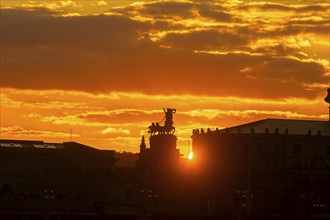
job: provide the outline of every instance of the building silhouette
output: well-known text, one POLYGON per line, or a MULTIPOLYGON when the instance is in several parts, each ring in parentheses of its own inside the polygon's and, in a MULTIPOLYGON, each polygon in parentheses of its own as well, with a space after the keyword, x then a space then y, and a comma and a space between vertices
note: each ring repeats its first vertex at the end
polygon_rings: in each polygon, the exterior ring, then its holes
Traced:
POLYGON ((149 140, 150 146, 148 149, 143 136, 141 142, 139 155, 139 159, 137 162, 137 166, 143 179, 142 181, 144 186, 149 187, 160 190, 161 186, 172 185, 171 182, 178 173, 179 171, 180 153, 176 146, 177 138, 174 134, 175 128, 173 125, 173 115, 176 111, 176 109, 166 108, 168 109, 163 108, 165 115, 163 120, 165 119, 164 125, 162 126, 157 123, 153 123, 149 128, 149 132, 150 136, 149 140))
POLYGON ((129 180, 124 179, 115 169, 115 152, 111 150, 98 150, 94 148, 74 142, 54 143, 47 143, 39 141, 0 140, 0 219, 5 219, 10 216, 14 219, 20 219, 19 216, 58 216, 69 215, 68 219, 74 219, 74 216, 79 216, 84 215, 88 216, 99 215, 106 212, 111 212, 111 210, 105 210, 111 205, 115 206, 120 203, 121 197, 126 192, 129 180))
POLYGON ((178 149, 176 149, 176 143, 177 139, 175 135, 171 134, 160 134, 149 137, 150 147, 145 147, 143 138, 142 141, 139 156, 137 163, 137 169, 139 173, 139 183, 140 187, 138 191, 142 199, 140 205, 144 206, 145 212, 151 214, 151 215, 159 212, 163 214, 176 214, 172 206, 172 201, 176 200, 178 186, 179 186, 179 171, 180 154, 178 149))
POLYGON ((163 184, 169 184, 168 182, 172 180, 174 176, 178 173, 179 169, 180 152, 176 147, 177 136, 171 134, 162 134, 158 135, 150 136, 150 146, 149 148, 146 146, 144 136, 142 139, 140 147, 139 158, 137 162, 137 166, 141 173, 143 180, 144 185, 149 186, 156 187, 163 184))
POLYGON ((196 179, 203 180, 197 188, 205 192, 208 213, 212 215, 221 214, 221 210, 228 210, 227 214, 237 216, 330 216, 330 123, 325 121, 286 120, 282 119, 266 119, 246 124, 213 131, 209 129, 205 132, 194 129, 192 137, 195 163, 196 179))

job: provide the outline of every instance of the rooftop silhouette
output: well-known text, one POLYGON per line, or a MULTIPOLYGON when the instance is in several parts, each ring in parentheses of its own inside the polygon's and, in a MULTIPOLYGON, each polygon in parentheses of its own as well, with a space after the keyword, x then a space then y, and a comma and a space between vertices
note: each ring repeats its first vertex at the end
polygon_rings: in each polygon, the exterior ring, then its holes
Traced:
POLYGON ((76 142, 48 143, 42 141, 0 140, 0 185, 1 189, 0 200, 0 217, 16 218, 45 216, 61 219, 78 219, 83 217, 88 219, 123 218, 174 219, 178 217, 194 219, 235 219, 244 217, 256 219, 311 218, 323 218, 330 215, 330 190, 330 131, 329 122, 308 120, 266 119, 222 129, 193 129, 192 134, 192 148, 193 158, 186 159, 181 157, 177 144, 177 138, 174 134, 174 116, 176 109, 164 108, 164 119, 149 126, 149 137, 142 137, 136 166, 117 166, 114 151, 99 150, 76 142))

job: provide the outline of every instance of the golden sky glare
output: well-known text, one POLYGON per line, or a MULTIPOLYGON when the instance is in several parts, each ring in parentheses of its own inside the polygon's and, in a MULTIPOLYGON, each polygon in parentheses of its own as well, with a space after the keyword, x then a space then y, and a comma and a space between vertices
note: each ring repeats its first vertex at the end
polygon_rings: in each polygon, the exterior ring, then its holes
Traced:
POLYGON ((1 138, 39 140, 54 142, 69 141, 69 130, 73 129, 73 140, 99 148, 137 152, 142 134, 147 136, 147 128, 151 122, 161 121, 164 115, 162 108, 170 107, 178 109, 174 117, 179 146, 184 154, 193 128, 221 128, 266 118, 281 118, 327 120, 327 106, 323 99, 329 84, 330 36, 330 5, 328 1, 192 1, 109 1, 105 0, 75 1, 17 1, 1 0, 1 138))

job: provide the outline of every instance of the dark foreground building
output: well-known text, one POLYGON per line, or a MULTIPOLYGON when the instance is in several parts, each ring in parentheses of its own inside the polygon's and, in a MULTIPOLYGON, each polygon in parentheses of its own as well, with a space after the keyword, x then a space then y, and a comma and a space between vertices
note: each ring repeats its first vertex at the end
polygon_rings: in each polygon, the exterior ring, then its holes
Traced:
POLYGON ((195 171, 196 189, 204 192, 205 208, 205 213, 212 215, 255 216, 285 216, 330 217, 330 122, 321 121, 288 120, 278 119, 267 119, 263 120, 215 131, 209 130, 205 131, 193 130, 193 144, 195 171))
POLYGON ((137 167, 141 173, 141 180, 144 185, 157 186, 165 184, 171 184, 170 181, 175 181, 174 177, 178 174, 179 170, 180 153, 176 146, 177 136, 170 134, 164 134, 160 135, 155 135, 150 137, 150 147, 147 147, 145 143, 144 136, 140 147, 139 159, 137 162, 137 167))
POLYGON ((172 134, 158 134, 150 137, 150 147, 147 147, 143 138, 140 147, 139 159, 136 164, 139 172, 139 176, 140 194, 145 198, 140 202, 146 207, 146 212, 151 213, 157 212, 159 211, 167 214, 176 215, 181 211, 181 213, 184 211, 181 206, 173 205, 178 202, 181 182, 182 184, 182 179, 180 175, 180 154, 176 146, 177 137, 172 134))
POLYGON ((0 219, 7 219, 4 217, 35 216, 72 216, 67 219, 74 219, 74 216, 97 216, 101 214, 116 214, 123 212, 129 214, 129 210, 121 210, 120 205, 123 199, 126 201, 127 192, 129 192, 129 187, 130 179, 126 179, 125 174, 115 170, 115 152, 111 150, 98 150, 94 148, 74 142, 54 143, 45 143, 41 141, 0 140, 0 219))

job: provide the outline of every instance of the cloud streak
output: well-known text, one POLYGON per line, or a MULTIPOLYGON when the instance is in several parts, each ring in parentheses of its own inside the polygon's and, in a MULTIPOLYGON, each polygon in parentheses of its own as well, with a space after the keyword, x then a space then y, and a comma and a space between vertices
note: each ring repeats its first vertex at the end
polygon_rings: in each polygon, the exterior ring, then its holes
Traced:
MULTIPOLYGON (((326 83, 327 66, 307 53, 303 48, 314 44, 313 39, 301 36, 303 33, 318 34, 323 28, 305 20, 305 24, 293 24, 298 18, 294 17, 290 25, 274 24, 272 30, 261 29, 248 25, 248 18, 243 17, 239 20, 227 19, 220 24, 213 20, 203 20, 203 15, 211 10, 229 11, 229 9, 212 4, 206 4, 187 2, 164 1, 134 4, 115 9, 123 15, 112 15, 65 17, 57 16, 58 12, 43 10, 3 9, 2 31, 4 62, 3 87, 50 89, 70 89, 90 91, 135 91, 151 93, 166 93, 170 94, 194 92, 200 94, 245 96, 264 98, 275 96, 269 88, 283 87, 282 91, 275 94, 283 98, 290 92, 291 96, 316 97, 320 90, 306 90, 300 83, 326 83), (299 44, 299 40, 293 46, 292 41, 282 40, 285 35, 295 40, 302 38, 305 45, 299 44), (240 70, 247 67, 253 70, 249 75, 240 75, 240 70), (218 51, 224 53, 210 54, 193 53, 197 51, 218 51), (261 42, 274 37, 273 44, 259 44, 261 42), (181 23, 174 24, 177 13, 182 16, 181 23), (161 22, 171 24, 166 31, 162 30, 161 22), (154 75, 163 76, 161 84, 154 75), (162 18, 157 17, 158 11, 164 11, 162 18), (141 19, 150 17, 153 21, 141 19), (31 81, 32 77, 39 81, 31 81), (243 91, 242 85, 247 85, 243 91), (256 57, 255 52, 261 54, 256 57), (253 91, 257 87, 260 91, 253 91), (23 64, 18 67, 16 63, 23 64), (203 73, 203 78, 198 76, 203 73)), ((329 25, 328 21, 318 16, 318 22, 323 22, 325 32, 329 25)), ((317 10, 312 6, 307 11, 317 10)))

